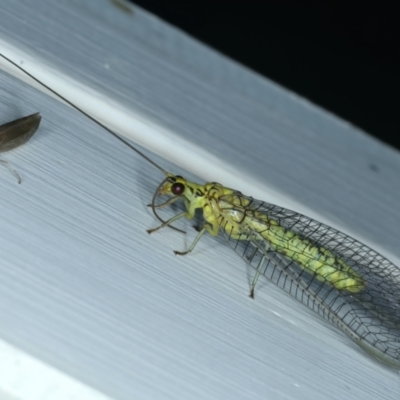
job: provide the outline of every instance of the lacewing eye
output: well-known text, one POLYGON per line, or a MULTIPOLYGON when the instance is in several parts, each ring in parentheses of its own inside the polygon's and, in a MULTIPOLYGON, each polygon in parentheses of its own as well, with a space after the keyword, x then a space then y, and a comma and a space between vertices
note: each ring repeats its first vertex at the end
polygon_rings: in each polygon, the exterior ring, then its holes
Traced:
MULTIPOLYGON (((10 122, 0 126, 0 152, 7 152, 20 146, 27 142, 35 133, 40 125, 41 117, 39 113, 35 113, 26 117, 21 118, 10 122)), ((17 172, 12 168, 10 166, 8 162, 0 159, 0 164, 2 164, 6 167, 17 177, 18 183, 21 183, 21 179, 17 172)))
POLYGON ((41 120, 41 117, 39 113, 37 113, 10 122, 0 126, 0 152, 5 152, 13 149, 20 146, 28 141, 34 134, 38 128, 41 120))
POLYGON ((183 194, 185 188, 184 184, 177 182, 172 185, 171 190, 172 194, 179 196, 183 194))

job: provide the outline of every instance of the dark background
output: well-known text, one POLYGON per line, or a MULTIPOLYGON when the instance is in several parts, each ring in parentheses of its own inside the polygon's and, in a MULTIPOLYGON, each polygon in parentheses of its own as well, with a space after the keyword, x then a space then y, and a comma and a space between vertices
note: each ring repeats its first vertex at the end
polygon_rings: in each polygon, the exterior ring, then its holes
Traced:
POLYGON ((400 120, 399 103, 400 75, 400 37, 399 33, 400 15, 393 1, 393 7, 379 0, 373 3, 348 1, 347 3, 319 0, 240 1, 177 0, 134 0, 136 4, 185 31, 192 36, 256 71, 341 117, 381 140, 400 149, 400 120))

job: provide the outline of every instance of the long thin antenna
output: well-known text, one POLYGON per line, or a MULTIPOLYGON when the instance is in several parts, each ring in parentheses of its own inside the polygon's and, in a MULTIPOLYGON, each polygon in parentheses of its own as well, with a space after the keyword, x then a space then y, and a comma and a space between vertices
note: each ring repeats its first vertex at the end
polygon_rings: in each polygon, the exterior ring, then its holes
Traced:
POLYGON ((147 156, 137 149, 132 145, 109 128, 97 120, 89 114, 81 109, 66 98, 44 83, 38 79, 15 62, 10 59, 4 55, 0 53, 1 57, 13 65, 21 71, 26 75, 45 88, 59 98, 76 110, 88 118, 108 132, 120 141, 138 154, 146 160, 155 167, 161 171, 166 175, 169 173, 153 161, 147 156))

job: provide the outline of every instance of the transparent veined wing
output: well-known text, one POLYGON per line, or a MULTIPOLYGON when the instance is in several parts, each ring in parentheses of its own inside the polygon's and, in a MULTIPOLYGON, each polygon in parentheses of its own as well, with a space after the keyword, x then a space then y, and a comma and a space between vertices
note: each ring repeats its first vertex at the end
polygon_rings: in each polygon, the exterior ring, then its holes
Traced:
POLYGON ((236 253, 260 274, 264 276, 321 316, 338 327, 368 352, 382 361, 396 368, 400 368, 400 269, 384 257, 365 245, 343 233, 315 220, 290 210, 245 196, 238 192, 220 197, 218 203, 221 211, 218 217, 222 233, 236 253), (240 232, 234 231, 230 223, 232 216, 240 222, 240 232))

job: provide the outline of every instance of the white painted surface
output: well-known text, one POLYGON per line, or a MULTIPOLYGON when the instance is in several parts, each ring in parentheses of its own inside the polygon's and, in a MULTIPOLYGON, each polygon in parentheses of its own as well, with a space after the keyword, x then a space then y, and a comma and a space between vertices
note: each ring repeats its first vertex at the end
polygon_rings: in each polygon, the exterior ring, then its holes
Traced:
MULTIPOLYGON (((266 281, 259 287, 255 302, 247 297, 251 273, 223 241, 204 238, 190 257, 174 257, 172 250, 185 248, 195 236, 189 222, 187 237, 167 229, 148 237, 144 229, 158 225, 146 206, 162 175, 80 114, 1 72, 0 116, 3 122, 40 110, 43 118, 40 130, 26 146, 1 156, 15 167, 24 181, 20 186, 6 169, 0 169, 1 202, 0 339, 64 374, 64 387, 73 378, 114 399, 228 398, 233 399, 337 399, 397 399, 400 387, 397 373, 372 360, 345 336, 266 281)), ((398 263, 400 228, 398 212, 400 155, 284 90, 225 59, 136 8, 126 14, 110 2, 60 1, 39 1, 5 0, 0 7, 0 49, 83 105, 120 132, 175 163, 176 167, 157 157, 162 166, 175 172, 188 170, 204 179, 218 180, 253 196, 301 211, 348 232, 398 263)), ((12 387, 0 378, 0 391, 11 394, 12 387)), ((0 367, 5 369, 4 358, 0 356, 0 367)))
POLYGON ((1 356, 0 373, 2 384, 2 388, 5 388, 10 395, 3 394, 0 389, 0 400, 13 399, 19 399, 44 400, 61 399, 66 400, 82 398, 88 400, 110 400, 110 397, 104 395, 74 379, 69 377, 57 370, 24 352, 14 347, 7 343, 0 341, 0 352, 1 356))

